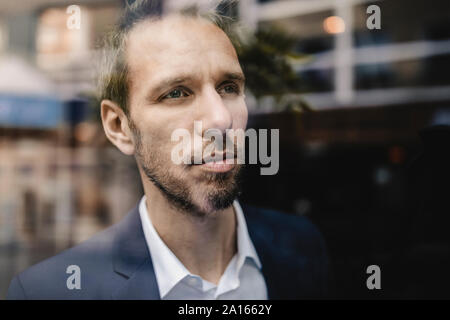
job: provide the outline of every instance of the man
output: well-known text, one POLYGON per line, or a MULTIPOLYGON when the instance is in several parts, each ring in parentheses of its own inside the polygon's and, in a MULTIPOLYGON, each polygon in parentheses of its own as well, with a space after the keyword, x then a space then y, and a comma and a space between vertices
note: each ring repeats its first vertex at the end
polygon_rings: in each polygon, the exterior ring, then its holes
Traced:
MULTIPOLYGON (((244 98, 244 76, 232 43, 215 19, 210 19, 195 13, 173 14, 159 18, 142 14, 143 8, 137 5, 127 12, 124 21, 114 37, 112 50, 106 55, 108 67, 103 77, 101 115, 106 137, 125 154, 135 156, 143 184, 145 195, 137 206, 120 222, 81 244, 24 271, 12 280, 8 294, 8 299, 275 299, 316 298, 324 296, 327 284, 327 260, 323 241, 319 233, 306 219, 270 211, 241 207, 237 201, 240 164, 224 161, 229 149, 215 150, 214 157, 202 158, 200 162, 174 164, 172 151, 176 144, 171 138, 174 130, 187 129, 193 139, 201 137, 200 149, 205 149, 204 133, 211 129, 219 131, 227 141, 226 130, 246 129, 247 110, 244 98), (196 120, 202 123, 201 133, 193 124, 196 120)), ((191 146, 195 155, 199 149, 191 146)))

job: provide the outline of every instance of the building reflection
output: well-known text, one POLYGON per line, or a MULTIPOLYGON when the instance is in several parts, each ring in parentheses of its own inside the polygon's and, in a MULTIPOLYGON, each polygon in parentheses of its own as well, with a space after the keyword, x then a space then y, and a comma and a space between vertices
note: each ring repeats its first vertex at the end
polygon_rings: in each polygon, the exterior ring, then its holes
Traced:
MULTIPOLYGON (((432 171, 434 177, 447 174, 443 165, 440 172, 433 171, 437 166, 423 160, 425 140, 422 129, 435 125, 450 126, 450 78, 445 70, 450 70, 450 7, 447 0, 428 1, 422 0, 370 1, 381 8, 382 27, 379 31, 366 29, 368 1, 285 0, 271 1, 239 1, 236 11, 231 12, 252 32, 272 30, 288 35, 294 40, 290 65, 301 81, 299 87, 288 92, 261 94, 246 93, 250 113, 249 128, 280 128, 280 170, 276 176, 260 176, 258 167, 248 166, 244 178, 243 202, 283 210, 308 217, 319 226, 327 241, 335 273, 338 297, 378 298, 432 296, 446 296, 437 279, 426 277, 433 272, 423 266, 435 248, 443 257, 449 241, 445 236, 433 238, 429 234, 442 235, 448 223, 437 210, 437 204, 445 204, 443 193, 427 194, 427 187, 438 188, 422 173, 432 171), (386 278, 393 285, 377 296, 365 289, 365 267, 376 262, 388 270, 386 278), (410 283, 403 271, 409 263, 416 263, 415 273, 427 270, 416 283, 410 283), (430 207, 430 213, 422 208, 423 203, 430 207)), ((100 55, 98 47, 101 37, 118 17, 124 5, 124 1, 114 0, 97 1, 85 0, 80 5, 82 22, 78 30, 67 29, 67 2, 33 0, 12 6, 5 2, 0 6, 0 298, 4 297, 10 280, 14 274, 39 261, 79 242, 119 220, 138 200, 142 191, 134 160, 123 155, 106 140, 99 121, 98 108, 90 99, 95 90, 95 67, 100 55)), ((161 11, 167 11, 192 1, 160 1, 161 11)), ((435 137, 442 145, 432 153, 436 158, 447 147, 448 136, 435 137)), ((448 191, 443 182, 441 192, 448 191)))

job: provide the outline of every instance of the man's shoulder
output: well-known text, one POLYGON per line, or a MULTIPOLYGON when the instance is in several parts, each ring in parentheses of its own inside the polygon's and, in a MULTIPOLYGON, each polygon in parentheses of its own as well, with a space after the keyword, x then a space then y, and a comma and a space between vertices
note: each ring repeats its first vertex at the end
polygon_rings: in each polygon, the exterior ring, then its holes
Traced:
POLYGON ((262 263, 268 286, 271 291, 271 299, 285 299, 320 298, 327 297, 329 293, 330 277, 329 262, 324 238, 316 226, 306 217, 274 210, 243 206, 246 216, 248 230, 262 263))
POLYGON ((11 282, 8 292, 7 299, 69 299, 72 297, 75 299, 83 298, 83 294, 90 290, 85 290, 105 281, 104 277, 112 277, 112 269, 113 249, 118 226, 118 223, 96 234, 90 238, 73 247, 67 249, 28 268, 15 276, 11 282), (67 284, 67 280, 74 271, 79 272, 83 278, 82 286, 87 288, 84 290, 69 290, 67 284))
POLYGON ((322 235, 318 228, 314 225, 308 217, 271 209, 260 208, 249 205, 242 205, 247 218, 249 231, 258 236, 258 235, 273 243, 287 248, 293 246, 299 249, 306 255, 315 255, 319 251, 324 250, 324 240, 322 235))
POLYGON ((312 237, 321 237, 321 234, 316 226, 311 221, 308 217, 271 209, 256 207, 249 205, 242 205, 246 216, 252 224, 256 224, 257 226, 273 230, 282 229, 287 233, 294 233, 299 236, 312 237))
POLYGON ((245 211, 246 215, 256 218, 264 223, 274 223, 278 226, 279 225, 285 226, 289 225, 295 228, 300 228, 308 230, 317 230, 313 223, 305 216, 278 210, 253 206, 244 204, 243 207, 245 211))

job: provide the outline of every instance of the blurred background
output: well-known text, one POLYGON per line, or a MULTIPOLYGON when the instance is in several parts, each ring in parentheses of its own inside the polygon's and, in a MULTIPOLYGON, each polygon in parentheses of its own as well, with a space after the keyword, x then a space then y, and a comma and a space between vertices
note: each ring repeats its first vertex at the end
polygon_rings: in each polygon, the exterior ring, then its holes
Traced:
MULTIPOLYGON (((247 41, 238 51, 248 82, 249 128, 280 128, 280 170, 276 176, 260 176, 258 166, 247 166, 241 202, 307 216, 318 226, 327 242, 334 279, 334 298, 450 298, 450 218, 450 168, 450 2, 446 0, 391 0, 377 1, 355 0, 242 0, 232 7, 221 7, 222 12, 239 20, 246 32, 247 41), (366 268, 373 263, 381 267, 381 290, 368 290, 366 268), (374 4, 380 8, 381 29, 367 28, 367 8, 374 4)), ((99 121, 98 106, 92 97, 95 92, 96 64, 100 56, 99 42, 121 14, 125 0, 44 0, 12 1, 1 0, 0 5, 0 299, 4 299, 11 277, 29 266, 81 241, 121 219, 141 198, 142 190, 134 159, 123 155, 106 140, 99 121), (71 5, 79 6, 80 28, 69 27, 68 19, 76 13, 71 5)), ((163 13, 188 5, 205 6, 211 1, 159 0, 157 10, 163 13)))

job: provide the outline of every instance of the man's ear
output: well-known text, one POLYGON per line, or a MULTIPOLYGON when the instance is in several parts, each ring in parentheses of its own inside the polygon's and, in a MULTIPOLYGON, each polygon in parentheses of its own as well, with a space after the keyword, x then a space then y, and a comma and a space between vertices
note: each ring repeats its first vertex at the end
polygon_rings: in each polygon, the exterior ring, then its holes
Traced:
POLYGON ((117 104, 110 100, 104 99, 101 103, 101 117, 104 130, 107 137, 115 146, 125 154, 129 155, 133 155, 135 150, 133 141, 132 137, 132 133, 129 127, 127 117, 124 112, 117 104))

